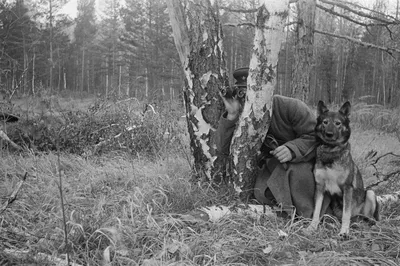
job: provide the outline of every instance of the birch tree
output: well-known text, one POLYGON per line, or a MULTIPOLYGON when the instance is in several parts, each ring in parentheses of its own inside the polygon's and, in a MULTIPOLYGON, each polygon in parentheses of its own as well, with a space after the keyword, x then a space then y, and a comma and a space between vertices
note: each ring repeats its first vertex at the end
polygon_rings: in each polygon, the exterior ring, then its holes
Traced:
POLYGON ((276 77, 279 52, 285 37, 284 31, 283 31, 288 13, 288 0, 283 0, 269 1, 263 0, 257 12, 254 45, 252 55, 250 62, 246 97, 243 110, 240 116, 238 124, 233 137, 231 148, 233 163, 233 182, 236 190, 241 194, 241 199, 246 199, 252 194, 252 190, 254 186, 256 170, 257 170, 256 158, 269 127, 272 109, 272 97, 276 81, 276 77))
POLYGON ((224 169, 224 161, 216 155, 215 132, 223 107, 219 94, 219 89, 227 85, 228 80, 222 42, 223 35, 219 19, 217 1, 212 4, 210 0, 189 0, 184 3, 179 0, 168 0, 167 4, 175 42, 183 69, 185 77, 184 102, 185 102, 187 123, 190 137, 190 144, 194 158, 194 168, 198 175, 205 179, 214 180, 220 169, 224 169))

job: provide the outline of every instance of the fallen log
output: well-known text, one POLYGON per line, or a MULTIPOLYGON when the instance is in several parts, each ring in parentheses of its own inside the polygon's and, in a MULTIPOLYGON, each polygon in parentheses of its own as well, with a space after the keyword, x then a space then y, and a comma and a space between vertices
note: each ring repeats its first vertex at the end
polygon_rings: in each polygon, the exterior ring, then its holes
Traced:
POLYGON ((4 140, 5 141, 9 144, 14 148, 19 151, 24 150, 23 148, 12 141, 7 135, 4 131, 0 130, 0 139, 4 140))
POLYGON ((14 190, 3 205, 0 209, 0 214, 2 214, 7 208, 7 207, 15 201, 17 197, 17 195, 22 185, 25 181, 28 173, 26 172, 22 179, 22 180, 19 181, 14 190))
POLYGON ((383 195, 377 196, 377 200, 379 204, 384 205, 391 203, 398 202, 400 198, 400 191, 396 191, 398 192, 395 192, 383 195))

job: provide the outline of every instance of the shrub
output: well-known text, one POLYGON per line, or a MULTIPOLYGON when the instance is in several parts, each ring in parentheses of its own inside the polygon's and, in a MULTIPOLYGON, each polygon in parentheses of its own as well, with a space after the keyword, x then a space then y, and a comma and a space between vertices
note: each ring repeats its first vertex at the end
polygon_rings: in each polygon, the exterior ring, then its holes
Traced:
POLYGON ((112 103, 103 99, 95 101, 86 111, 59 110, 52 113, 43 113, 39 116, 24 119, 17 124, 8 127, 8 134, 13 141, 34 151, 46 152, 56 150, 58 146, 61 151, 82 155, 90 155, 118 151, 123 151, 135 155, 156 156, 171 149, 175 151, 182 146, 182 138, 185 134, 184 124, 177 119, 179 110, 163 110, 155 112, 151 111, 143 112, 143 104, 135 102, 131 99, 112 103))

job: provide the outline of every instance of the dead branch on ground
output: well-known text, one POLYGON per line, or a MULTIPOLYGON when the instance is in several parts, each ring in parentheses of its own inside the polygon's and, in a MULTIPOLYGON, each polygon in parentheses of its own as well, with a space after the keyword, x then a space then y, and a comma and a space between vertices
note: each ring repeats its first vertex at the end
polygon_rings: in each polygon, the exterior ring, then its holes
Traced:
POLYGON ((20 151, 25 149, 23 149, 23 148, 12 141, 7 135, 4 131, 0 130, 0 139, 1 139, 7 142, 8 143, 14 148, 20 151))
POLYGON ((373 166, 376 172, 376 175, 378 179, 378 181, 368 186, 367 189, 371 189, 371 188, 379 186, 380 184, 389 180, 390 178, 400 174, 400 170, 396 170, 385 174, 382 175, 384 176, 380 176, 377 168, 376 165, 381 159, 386 157, 390 155, 395 157, 400 158, 400 155, 396 154, 392 152, 387 152, 389 153, 386 153, 377 157, 371 164, 371 166, 373 166))

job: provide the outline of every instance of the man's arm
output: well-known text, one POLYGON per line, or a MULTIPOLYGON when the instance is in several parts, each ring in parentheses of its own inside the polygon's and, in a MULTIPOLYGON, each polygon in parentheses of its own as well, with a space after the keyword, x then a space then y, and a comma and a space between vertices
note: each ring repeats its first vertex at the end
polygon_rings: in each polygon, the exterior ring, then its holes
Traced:
POLYGON ((228 156, 230 152, 230 146, 233 135, 238 117, 234 118, 234 120, 231 120, 227 118, 228 115, 226 111, 221 117, 219 121, 219 123, 216 134, 216 144, 219 154, 223 155, 228 156))
POLYGON ((315 157, 315 153, 316 141, 314 129, 316 124, 316 120, 315 116, 311 110, 307 105, 301 102, 297 102, 297 104, 290 107, 292 111, 291 121, 294 132, 296 132, 296 139, 289 141, 285 144, 295 155, 291 162, 297 162, 308 161, 314 157, 315 157))

